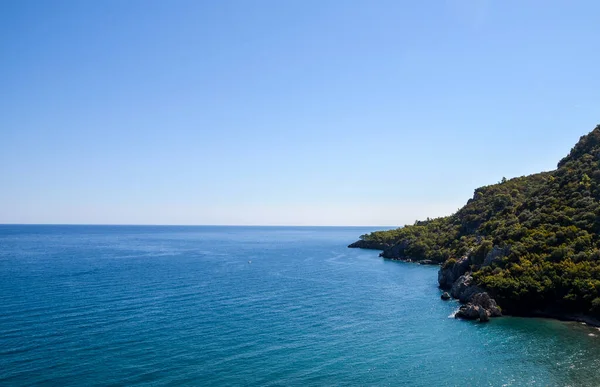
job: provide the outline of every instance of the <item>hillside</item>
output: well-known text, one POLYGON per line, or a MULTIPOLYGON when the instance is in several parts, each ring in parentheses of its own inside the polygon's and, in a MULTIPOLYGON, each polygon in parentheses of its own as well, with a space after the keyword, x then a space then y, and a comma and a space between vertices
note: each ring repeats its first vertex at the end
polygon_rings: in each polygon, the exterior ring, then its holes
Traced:
POLYGON ((442 288, 451 288, 461 275, 469 275, 469 285, 485 290, 495 299, 505 312, 514 314, 549 313, 579 313, 600 317, 600 125, 587 135, 583 136, 567 156, 560 161, 556 170, 502 181, 497 184, 478 188, 464 207, 451 216, 423 221, 396 230, 375 232, 363 236, 349 247, 374 248, 383 250, 381 255, 386 258, 430 262, 442 264, 439 280, 442 288))

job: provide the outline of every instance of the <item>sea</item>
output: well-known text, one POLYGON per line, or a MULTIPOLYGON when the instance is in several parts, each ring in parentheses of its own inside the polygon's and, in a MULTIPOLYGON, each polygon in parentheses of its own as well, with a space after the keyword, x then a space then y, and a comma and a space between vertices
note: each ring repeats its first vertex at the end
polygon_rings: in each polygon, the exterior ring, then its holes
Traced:
POLYGON ((459 304, 441 300, 437 282, 437 267, 385 260, 375 251, 346 248, 362 234, 379 229, 354 227, 274 227, 1 225, 0 230, 0 386, 568 386, 600 386, 600 330, 583 324, 545 319, 502 317, 485 324, 451 318, 459 304))

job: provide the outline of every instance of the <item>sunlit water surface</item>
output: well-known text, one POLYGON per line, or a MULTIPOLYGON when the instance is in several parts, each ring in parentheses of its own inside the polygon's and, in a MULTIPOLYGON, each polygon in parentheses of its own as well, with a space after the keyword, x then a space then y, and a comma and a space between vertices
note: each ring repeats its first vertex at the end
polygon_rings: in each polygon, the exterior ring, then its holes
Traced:
POLYGON ((600 336, 598 330, 580 324, 538 319, 500 318, 483 325, 449 318, 457 304, 440 300, 436 282, 438 268, 381 260, 376 252, 345 248, 368 228, 196 227, 83 226, 0 226, 0 385, 44 385, 82 386, 103 385, 266 385, 392 385, 437 386, 600 385, 600 336))

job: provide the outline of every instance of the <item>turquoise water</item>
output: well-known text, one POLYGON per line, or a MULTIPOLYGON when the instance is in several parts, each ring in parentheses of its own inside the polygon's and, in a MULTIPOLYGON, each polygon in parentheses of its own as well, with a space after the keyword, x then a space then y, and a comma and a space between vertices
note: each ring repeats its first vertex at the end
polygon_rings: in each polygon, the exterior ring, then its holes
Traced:
POLYGON ((345 248, 368 228, 168 227, 100 226, 0 226, 0 385, 102 385, 215 385, 392 385, 437 386, 600 385, 600 331, 580 324, 538 319, 500 318, 485 325, 448 318, 458 304, 440 301, 436 282, 438 268, 381 260, 376 252, 345 248))

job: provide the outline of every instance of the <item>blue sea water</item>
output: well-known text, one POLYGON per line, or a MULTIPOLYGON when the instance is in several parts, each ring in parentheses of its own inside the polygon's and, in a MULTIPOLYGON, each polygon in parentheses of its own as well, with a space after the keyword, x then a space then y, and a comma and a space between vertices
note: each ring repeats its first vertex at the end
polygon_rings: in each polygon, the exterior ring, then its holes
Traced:
POLYGON ((459 305, 441 300, 436 286, 437 268, 383 260, 373 251, 345 248, 368 228, 82 226, 26 226, 0 225, 0 385, 14 386, 33 385, 88 386, 98 385, 207 386, 242 385, 285 386, 335 385, 478 386, 570 386, 600 385, 600 331, 580 324, 540 319, 502 318, 481 324, 448 318, 459 305))

